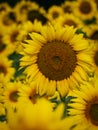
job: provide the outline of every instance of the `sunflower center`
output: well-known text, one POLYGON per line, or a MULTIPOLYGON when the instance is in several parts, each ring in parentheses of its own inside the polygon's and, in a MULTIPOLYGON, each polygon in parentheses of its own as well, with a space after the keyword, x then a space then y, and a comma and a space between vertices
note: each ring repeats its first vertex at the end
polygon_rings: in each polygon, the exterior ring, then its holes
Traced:
POLYGON ((37 20, 42 22, 43 25, 46 24, 47 20, 47 18, 37 10, 30 10, 28 13, 28 20, 31 20, 29 21, 34 22, 35 19, 37 19, 37 20))
POLYGON ((65 13, 71 13, 72 11, 70 6, 68 5, 63 8, 63 9, 65 13))
POLYGON ((17 100, 19 96, 18 95, 18 91, 16 91, 18 90, 11 92, 9 96, 9 99, 13 102, 17 102, 17 100))
POLYGON ((54 11, 52 15, 54 19, 58 17, 59 15, 59 13, 55 11, 55 13, 54 11))
POLYGON ((17 39, 17 37, 19 33, 18 31, 14 31, 10 37, 12 43, 16 41, 17 39))
POLYGON ((98 126, 98 103, 94 104, 93 103, 90 107, 89 113, 91 120, 93 124, 98 126))
POLYGON ((74 25, 72 26, 77 27, 77 25, 73 20, 69 19, 65 21, 64 24, 65 25, 66 24, 70 26, 74 25))
POLYGON ((0 73, 3 73, 5 76, 7 73, 7 71, 5 67, 6 66, 0 65, 0 73))
POLYGON ((46 77, 50 80, 62 80, 66 78, 70 77, 70 76, 75 69, 77 62, 76 54, 72 47, 67 43, 60 41, 54 41, 50 42, 46 44, 41 48, 39 54, 38 52, 38 57, 37 62, 39 69, 44 76, 45 74, 45 78, 46 77))
POLYGON ((89 14, 90 13, 92 8, 91 7, 90 3, 87 1, 82 1, 79 8, 82 13, 85 14, 89 14))
POLYGON ((96 40, 98 40, 98 30, 97 30, 92 34, 91 39, 96 40))
POLYGON ((98 52, 97 50, 94 56, 94 61, 97 67, 98 65, 98 52))
POLYGON ((29 98, 33 104, 35 104, 37 100, 38 96, 36 93, 36 90, 35 89, 30 93, 29 98))

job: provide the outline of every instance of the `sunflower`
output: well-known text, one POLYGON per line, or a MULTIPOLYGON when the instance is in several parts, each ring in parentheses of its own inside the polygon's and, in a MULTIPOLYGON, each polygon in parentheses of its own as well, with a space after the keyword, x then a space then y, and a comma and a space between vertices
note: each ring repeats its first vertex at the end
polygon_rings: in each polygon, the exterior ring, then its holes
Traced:
POLYGON ((74 103, 69 103, 70 108, 69 108, 68 112, 69 110, 69 115, 73 115, 73 118, 75 118, 74 120, 77 125, 79 125, 80 123, 82 129, 82 126, 86 128, 83 130, 97 130, 98 128, 98 78, 94 83, 90 82, 83 82, 85 83, 81 84, 81 88, 79 92, 79 90, 75 90, 74 89, 73 94, 72 96, 76 98, 70 99, 72 100, 70 101, 74 103))
MULTIPOLYGON (((27 39, 30 39, 30 36, 28 34, 32 32, 36 32, 40 33, 42 26, 41 22, 39 20, 39 23, 36 19, 33 24, 31 21, 27 21, 21 24, 20 31, 19 36, 18 34, 17 40, 20 42, 22 42, 27 39)), ((22 49, 22 45, 20 44, 19 44, 18 45, 16 48, 16 49, 19 53, 22 49)))
POLYGON ((11 9, 10 5, 6 2, 2 2, 4 3, 0 3, 0 14, 5 14, 3 13, 10 11, 8 10, 12 10, 11 9))
POLYGON ((35 80, 39 89, 43 89, 43 93, 44 92, 46 91, 47 95, 53 95, 56 90, 57 89, 63 97, 64 96, 65 96, 70 88, 72 88, 79 85, 77 84, 81 82, 84 80, 88 80, 88 74, 90 70, 91 72, 92 65, 91 60, 92 60, 88 50, 89 46, 89 44, 87 40, 83 38, 83 34, 75 34, 76 30, 71 26, 62 27, 58 25, 54 26, 50 25, 42 28, 41 34, 37 33, 34 33, 34 32, 30 34, 31 39, 29 40, 25 40, 25 43, 22 43, 22 44, 24 48, 22 52, 20 53, 24 56, 20 59, 20 64, 21 68, 26 66, 25 72, 27 75, 31 80, 35 80))
POLYGON ((22 1, 17 2, 15 6, 14 5, 14 9, 18 17, 18 21, 22 22, 26 21, 27 14, 29 10, 33 9, 37 9, 35 10, 39 9, 39 5, 37 3, 30 1, 26 1, 22 0, 22 1), (21 18, 21 16, 22 16, 22 17, 21 18))
POLYGON ((65 13, 67 14, 63 15, 57 19, 59 23, 63 26, 67 25, 72 26, 74 26, 76 28, 82 28, 84 26, 82 21, 77 17, 74 16, 76 15, 65 13))
POLYGON ((95 1, 83 0, 79 0, 75 2, 74 5, 73 13, 77 16, 83 20, 85 20, 92 19, 94 17, 97 12, 97 8, 95 3, 93 2, 95 1))
POLYGON ((3 130, 11 130, 6 122, 0 122, 0 129, 3 130))
POLYGON ((3 99, 2 98, 5 108, 9 110, 9 108, 16 109, 18 108, 18 103, 19 93, 18 95, 19 91, 18 93, 20 87, 24 86, 23 85, 22 83, 18 81, 19 82, 13 81, 15 82, 10 82, 7 84, 6 85, 4 88, 3 99))
POLYGON ((7 29, 8 28, 13 24, 17 23, 17 16, 16 12, 12 9, 7 12, 3 14, 1 14, 0 18, 1 20, 0 21, 2 25, 3 26, 7 29))
POLYGON ((54 110, 51 104, 51 102, 47 101, 48 100, 41 98, 43 99, 39 99, 37 104, 35 105, 29 104, 25 107, 20 107, 20 109, 15 113, 12 112, 14 111, 9 111, 7 114, 7 119, 9 123, 9 125, 11 129, 11 130, 15 129, 13 130, 26 130, 30 129, 35 130, 66 130, 64 129, 69 130, 73 123, 73 122, 72 118, 68 118, 62 119, 63 114, 64 110, 64 104, 61 104, 54 110))
POLYGON ((9 80, 13 78, 15 71, 15 70, 12 66, 12 61, 10 60, 8 60, 8 58, 1 55, 0 56, 0 77, 3 76, 4 76, 6 80, 9 80))
POLYGON ((52 5, 54 6, 51 6, 48 10, 47 16, 50 22, 55 21, 58 17, 63 15, 64 13, 62 7, 56 5, 52 5))
POLYGON ((17 51, 16 47, 17 48, 19 46, 20 42, 18 39, 18 35, 20 35, 20 28, 21 30, 20 25, 14 24, 11 26, 9 26, 11 27, 7 29, 7 33, 4 35, 4 42, 8 45, 9 45, 11 49, 10 48, 11 52, 17 51))
POLYGON ((19 101, 25 104, 30 103, 34 104, 38 101, 37 100, 39 97, 36 86, 36 83, 32 82, 31 83, 27 82, 29 83, 25 83, 25 85, 23 85, 23 86, 19 88, 19 101))
POLYGON ((72 7, 73 9, 72 5, 75 4, 71 1, 65 1, 61 6, 63 10, 64 14, 69 13, 69 14, 73 12, 72 9, 73 11, 72 7))
POLYGON ((12 50, 10 45, 6 43, 5 44, 4 36, 6 35, 4 31, 2 30, 4 29, 1 25, 0 38, 0 55, 7 56, 12 53, 12 50))
POLYGON ((95 41, 98 42, 98 24, 93 24, 95 25, 91 25, 90 28, 91 31, 89 33, 89 37, 90 39, 95 41))

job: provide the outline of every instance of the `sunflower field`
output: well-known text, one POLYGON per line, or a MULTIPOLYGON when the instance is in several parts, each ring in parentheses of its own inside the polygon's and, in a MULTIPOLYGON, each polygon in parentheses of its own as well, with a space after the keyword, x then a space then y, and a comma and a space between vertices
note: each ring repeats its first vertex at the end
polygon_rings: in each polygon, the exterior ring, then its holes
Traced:
POLYGON ((65 0, 59 4, 55 3, 48 7, 47 3, 49 3, 49 1, 42 6, 38 2, 34 1, 26 0, 21 0, 16 2, 15 6, 11 6, 8 2, 4 2, 4 1, 0 3, 0 130, 98 130, 98 0, 65 0))

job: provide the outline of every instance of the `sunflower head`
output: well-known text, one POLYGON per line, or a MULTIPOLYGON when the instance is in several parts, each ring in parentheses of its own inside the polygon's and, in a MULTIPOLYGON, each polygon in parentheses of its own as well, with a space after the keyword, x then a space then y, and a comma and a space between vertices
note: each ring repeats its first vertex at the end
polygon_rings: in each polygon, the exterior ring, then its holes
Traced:
POLYGON ((56 86, 59 91, 63 90, 62 89, 62 86, 61 88, 58 86, 62 85, 63 87, 66 86, 68 87, 63 88, 65 92, 62 91, 63 94, 67 92, 68 88, 74 86, 72 85, 73 83, 76 87, 79 81, 80 83, 82 80, 87 80, 87 74, 83 68, 81 67, 82 65, 81 63, 85 61, 85 62, 91 61, 91 59, 87 53, 85 51, 87 48, 89 44, 88 43, 83 37, 83 35, 79 34, 79 35, 75 33, 76 31, 76 29, 75 29, 71 26, 62 27, 57 25, 55 26, 49 25, 48 27, 48 25, 42 29, 41 34, 37 33, 34 33, 34 32, 30 34, 31 39, 27 40, 24 40, 27 42, 22 44, 24 49, 22 53, 23 57, 21 58, 20 65, 22 66, 26 66, 25 73, 29 76, 31 80, 33 79, 37 80, 38 78, 38 86, 40 91, 42 92, 48 91, 48 93, 54 92, 56 90, 56 86), (43 85, 44 82, 45 84, 45 89, 40 89, 40 85, 44 86, 43 85), (83 78, 79 75, 80 72, 83 76, 84 74, 83 78), (51 86, 53 88, 49 89, 47 88, 51 86), (87 59, 85 58, 82 57, 87 57, 87 59), (31 71, 32 69, 32 73, 31 71))

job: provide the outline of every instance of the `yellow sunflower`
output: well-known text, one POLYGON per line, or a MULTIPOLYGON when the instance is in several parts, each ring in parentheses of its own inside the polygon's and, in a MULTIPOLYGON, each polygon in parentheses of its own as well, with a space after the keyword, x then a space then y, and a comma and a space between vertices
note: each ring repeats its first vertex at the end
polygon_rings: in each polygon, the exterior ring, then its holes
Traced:
POLYGON ((73 1, 65 1, 61 6, 63 10, 64 14, 69 13, 69 14, 73 12, 72 9, 73 11, 73 3, 74 5, 73 1))
POLYGON ((67 25, 72 26, 76 28, 82 28, 84 26, 82 21, 77 17, 75 15, 66 13, 67 14, 63 15, 57 19, 57 23, 58 22, 62 25, 60 26, 64 26, 67 25))
POLYGON ((25 43, 22 43, 22 44, 24 48, 22 52, 21 53, 23 56, 20 61, 20 65, 22 69, 22 67, 26 67, 25 72, 27 75, 31 80, 35 80, 37 83, 38 90, 40 91, 40 89, 47 93, 47 95, 53 95, 56 90, 57 89, 63 97, 64 96, 65 96, 70 88, 71 89, 78 85, 78 84, 84 80, 88 80, 88 74, 92 67, 92 60, 88 50, 89 46, 89 44, 87 40, 83 38, 83 34, 75 34, 76 30, 71 26, 62 27, 58 25, 54 26, 50 25, 42 28, 41 34, 37 33, 34 33, 34 32, 30 34, 31 39, 29 40, 25 40, 25 43))
POLYGON ((84 82, 84 84, 81 84, 81 88, 79 92, 79 90, 75 90, 74 89, 73 94, 72 96, 76 98, 74 98, 70 101, 74 102, 69 104, 70 108, 68 109, 69 113, 69 115, 73 115, 74 120, 77 125, 79 125, 80 124, 82 129, 82 127, 86 127, 85 128, 84 130, 97 130, 98 128, 98 78, 94 83, 90 82, 84 82))
POLYGON ((4 29, 1 25, 0 38, 0 55, 5 56, 7 56, 12 53, 12 49, 10 45, 5 42, 4 37, 6 35, 4 31, 2 30, 4 29))
POLYGON ((75 2, 74 1, 74 6, 73 13, 80 18, 84 20, 91 19, 94 17, 97 12, 97 8, 95 2, 94 1, 86 0, 79 0, 75 2))
POLYGON ((1 4, 0 2, 0 14, 5 14, 3 13, 10 11, 8 10, 12 10, 11 9, 10 5, 6 2, 2 2, 1 4))
POLYGON ((9 45, 11 49, 10 48, 11 52, 17 51, 18 46, 20 45, 20 41, 18 39, 18 35, 20 35, 20 29, 21 31, 20 25, 14 24, 11 26, 9 26, 11 27, 7 29, 7 32, 4 36, 4 42, 8 45, 9 45))
POLYGON ((90 39, 95 41, 98 42, 98 24, 93 24, 95 25, 90 25, 90 27, 89 27, 91 31, 90 31, 88 36, 89 36, 90 39))
POLYGON ((0 56, 0 76, 2 76, 3 75, 7 81, 7 78, 9 80, 13 78, 15 71, 15 70, 12 66, 12 61, 10 60, 8 60, 8 58, 1 55, 0 56))
MULTIPOLYGON (((28 34, 31 32, 36 32, 40 33, 42 26, 41 22, 39 20, 39 23, 36 19, 33 24, 31 21, 27 21, 21 24, 20 31, 20 32, 17 38, 17 41, 22 42, 27 39, 30 39, 30 36, 28 34)), ((20 44, 18 44, 16 48, 17 52, 20 52, 22 49, 22 45, 20 44)))
POLYGON ((32 9, 37 9, 35 10, 39 9, 39 5, 36 3, 35 2, 22 0, 23 1, 18 1, 14 7, 14 9, 18 17, 18 21, 22 22, 26 21, 28 11, 32 9), (21 18, 21 16, 22 16, 22 17, 21 18))
POLYGON ((33 83, 25 83, 25 85, 24 85, 20 88, 19 89, 19 101, 25 104, 30 103, 35 104, 37 101, 39 97, 36 86, 36 83, 32 82, 33 83))
POLYGON ((8 125, 8 123, 4 122, 0 122, 0 130, 11 130, 8 125))
POLYGON ((3 14, 1 14, 0 19, 0 23, 3 24, 1 25, 5 27, 5 29, 9 28, 11 25, 17 23, 17 16, 16 12, 12 9, 3 14))
POLYGON ((19 95, 18 94, 19 88, 23 86, 24 85, 20 82, 10 82, 7 84, 6 85, 4 88, 3 98, 3 102, 6 109, 12 109, 16 108, 17 110, 18 106, 18 101, 19 95))
POLYGON ((72 118, 68 118, 62 119, 63 114, 64 110, 64 106, 65 105, 61 104, 57 107, 56 108, 54 111, 53 108, 51 104, 52 103, 44 99, 39 99, 37 104, 35 105, 29 104, 25 107, 20 107, 20 109, 15 113, 12 112, 14 111, 8 111, 7 115, 7 119, 10 127, 11 129, 11 130, 15 129, 13 130, 66 130, 64 129, 69 130, 73 123, 73 122, 72 118))
POLYGON ((92 58, 93 60, 95 73, 98 73, 98 42, 95 42, 91 41, 91 44, 94 44, 93 49, 94 50, 92 56, 92 58))
POLYGON ((51 6, 48 10, 47 16, 50 22, 51 22, 55 21, 58 17, 63 15, 64 13, 62 7, 56 5, 52 5, 54 6, 51 6))

